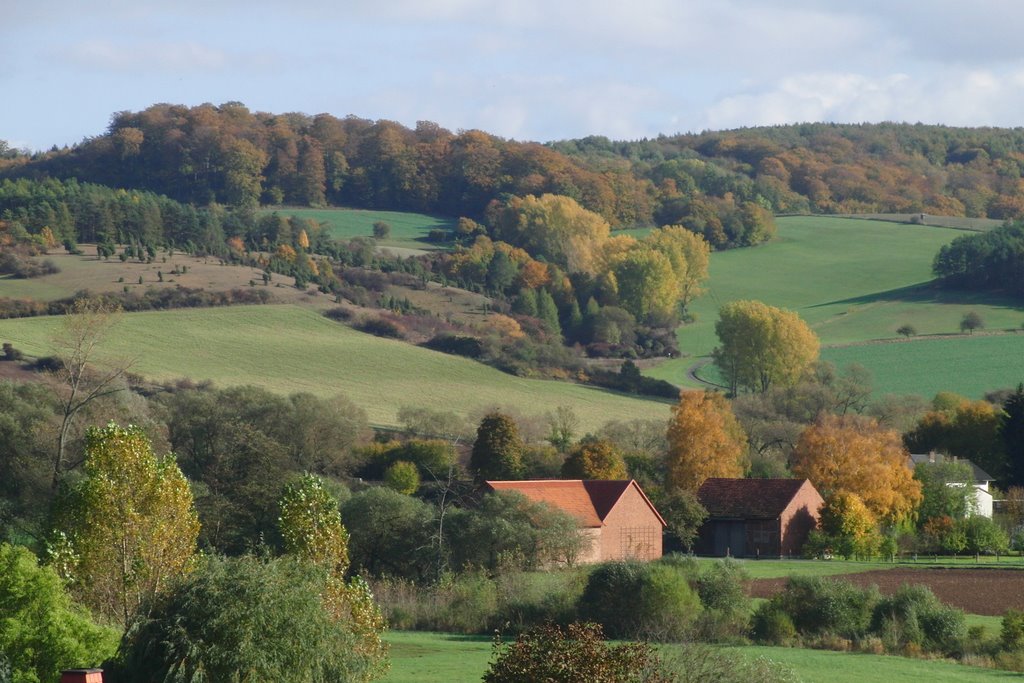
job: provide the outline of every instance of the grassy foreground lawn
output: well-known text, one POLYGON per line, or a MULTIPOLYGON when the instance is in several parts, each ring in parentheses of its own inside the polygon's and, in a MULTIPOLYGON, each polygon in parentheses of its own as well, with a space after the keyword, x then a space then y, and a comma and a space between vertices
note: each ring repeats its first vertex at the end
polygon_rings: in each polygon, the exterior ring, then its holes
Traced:
POLYGON ((405 212, 335 208, 321 209, 281 207, 274 209, 267 209, 262 212, 275 212, 286 217, 295 216, 310 219, 326 226, 329 235, 335 239, 348 239, 359 236, 373 237, 372 225, 379 220, 388 223, 391 227, 390 237, 386 240, 378 240, 381 245, 426 249, 432 248, 432 243, 424 241, 431 229, 453 230, 455 223, 455 219, 405 212))
MULTIPOLYGON (((478 420, 483 411, 498 406, 526 415, 542 416, 560 406, 571 406, 580 418, 582 430, 594 430, 610 419, 669 417, 669 403, 636 398, 571 383, 519 378, 473 361, 365 334, 331 321, 309 309, 293 305, 269 305, 127 313, 102 349, 111 356, 136 358, 132 371, 152 380, 211 379, 219 386, 252 384, 282 393, 307 392, 322 396, 343 394, 367 411, 371 424, 396 425, 396 415, 401 406, 419 406, 452 411, 478 420)), ((31 356, 51 353, 50 340, 60 321, 57 317, 0 320, 0 337, 31 356)))
MULTIPOLYGON (((921 335, 958 333, 960 320, 966 311, 978 311, 989 330, 1019 329, 1024 321, 1024 305, 988 294, 939 291, 928 285, 932 260, 939 248, 964 232, 950 229, 828 217, 779 217, 779 239, 759 247, 718 252, 711 256, 708 292, 691 306, 698 321, 679 329, 678 338, 685 357, 660 364, 646 374, 689 386, 686 371, 698 357, 707 355, 717 343, 714 331, 719 306, 738 299, 755 299, 796 311, 827 345, 848 345, 870 340, 897 338, 896 328, 911 323, 921 335)), ((843 365, 856 361, 874 371, 878 393, 897 391, 933 395, 937 386, 979 397, 984 390, 1008 385, 1024 377, 1024 336, 1008 336, 1003 351, 993 353, 977 335, 945 340, 914 340, 905 344, 867 345, 824 350, 823 357, 843 365), (995 379, 983 367, 996 353, 1004 372, 995 379), (895 367, 908 378, 890 377, 895 367), (901 354, 900 360, 889 360, 889 354, 901 354), (931 372, 930 383, 920 379, 931 372)))
MULTIPOLYGON (((749 646, 737 649, 748 657, 766 657, 790 666, 805 683, 829 682, 842 683, 879 683, 921 681, 940 682, 964 681, 968 682, 1019 679, 1018 675, 1006 672, 964 666, 949 662, 909 659, 905 658, 786 648, 749 646)), ((490 661, 491 648, 489 639, 438 633, 408 632, 389 632, 386 638, 391 645, 391 672, 381 680, 385 683, 449 683, 480 680, 490 661)))

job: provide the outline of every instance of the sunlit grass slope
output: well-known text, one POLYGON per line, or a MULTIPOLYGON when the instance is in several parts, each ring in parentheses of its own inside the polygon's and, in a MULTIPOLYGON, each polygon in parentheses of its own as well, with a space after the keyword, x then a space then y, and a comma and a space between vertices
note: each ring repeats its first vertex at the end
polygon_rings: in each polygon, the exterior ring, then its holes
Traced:
POLYGON ((358 236, 369 237, 373 235, 373 224, 378 221, 387 222, 391 227, 390 238, 378 241, 381 245, 420 248, 430 248, 432 243, 424 241, 432 229, 452 230, 456 224, 453 219, 408 212, 335 208, 321 209, 281 207, 273 210, 284 216, 297 216, 315 221, 326 225, 331 237, 338 239, 347 239, 358 236))
MULTIPOLYGON (((198 380, 210 379, 220 386, 253 384, 284 393, 303 391, 325 396, 343 393, 366 410, 373 424, 394 425, 401 406, 420 406, 472 415, 492 406, 509 406, 526 415, 540 415, 567 405, 579 415, 583 430, 593 430, 610 419, 668 417, 670 404, 625 396, 569 383, 515 377, 470 360, 368 335, 331 321, 307 309, 289 305, 273 305, 135 313, 125 315, 103 348, 110 355, 137 358, 132 371, 157 381, 188 377, 198 380)), ((0 340, 9 341, 30 355, 49 354, 49 340, 60 321, 56 318, 0 320, 0 340)))
MULTIPOLYGON (((687 385, 685 371, 698 357, 708 355, 716 343, 714 328, 719 306, 730 301, 752 298, 793 310, 812 326, 824 345, 844 345, 868 340, 897 338, 896 329, 907 323, 915 327, 919 335, 955 334, 965 311, 978 311, 990 330, 1019 329, 1024 321, 1024 306, 989 294, 943 291, 931 286, 931 263, 938 248, 964 233, 953 229, 814 216, 778 218, 779 239, 763 246, 713 253, 707 293, 691 306, 698 321, 679 330, 680 348, 690 356, 660 364, 648 374, 687 385)), ((859 361, 875 373, 878 389, 931 394, 936 383, 921 383, 912 379, 913 372, 932 372, 944 388, 977 395, 980 387, 1006 386, 1007 380, 989 385, 983 367, 993 363, 992 349, 979 336, 949 340, 862 346, 824 351, 823 357, 843 364, 859 361), (887 375, 907 369, 905 380, 887 375)), ((1024 371, 1024 336, 1007 338, 999 350, 1007 377, 1020 377, 1024 371)))

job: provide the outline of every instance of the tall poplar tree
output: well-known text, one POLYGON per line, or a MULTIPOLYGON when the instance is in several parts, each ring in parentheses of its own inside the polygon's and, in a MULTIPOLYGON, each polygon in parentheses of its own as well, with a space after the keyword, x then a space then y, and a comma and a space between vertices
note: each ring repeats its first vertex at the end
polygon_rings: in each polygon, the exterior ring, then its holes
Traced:
POLYGON ((191 489, 172 455, 157 459, 146 434, 138 426, 121 427, 111 422, 104 428, 89 428, 86 438, 84 478, 58 505, 54 538, 49 547, 51 560, 59 572, 72 581, 73 588, 85 604, 126 626, 148 600, 166 588, 172 581, 192 568, 200 525, 194 508, 191 489))

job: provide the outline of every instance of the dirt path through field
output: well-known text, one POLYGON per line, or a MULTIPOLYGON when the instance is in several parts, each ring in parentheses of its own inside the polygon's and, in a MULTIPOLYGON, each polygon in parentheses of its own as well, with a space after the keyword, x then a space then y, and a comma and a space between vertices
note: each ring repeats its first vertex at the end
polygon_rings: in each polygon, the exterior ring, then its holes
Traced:
MULTIPOLYGON (((961 608, 968 613, 998 616, 1010 608, 1024 610, 1024 571, 983 568, 969 569, 930 568, 926 569, 902 569, 878 570, 832 577, 863 586, 877 585, 883 594, 891 594, 903 584, 926 584, 942 602, 961 608)), ((752 597, 767 598, 782 590, 787 578, 752 580, 749 589, 752 597)))

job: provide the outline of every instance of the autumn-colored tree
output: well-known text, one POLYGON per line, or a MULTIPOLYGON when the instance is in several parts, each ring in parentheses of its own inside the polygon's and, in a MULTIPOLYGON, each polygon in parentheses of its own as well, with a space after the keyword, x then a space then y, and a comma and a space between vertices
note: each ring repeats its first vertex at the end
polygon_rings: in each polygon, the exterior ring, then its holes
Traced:
POLYGON ((819 526, 833 552, 847 559, 855 557, 867 558, 878 554, 882 540, 876 518, 858 495, 848 492, 840 492, 829 496, 820 512, 819 526))
POLYGON ((936 451, 970 460, 995 477, 1001 478, 1006 470, 1006 452, 1005 445, 999 434, 1001 411, 986 400, 972 401, 953 395, 941 394, 936 396, 935 409, 923 415, 913 429, 904 436, 904 441, 911 452, 918 453, 936 451))
POLYGON ((584 439, 572 449, 562 466, 561 471, 563 477, 569 479, 615 480, 627 479, 628 475, 623 458, 615 446, 608 441, 592 437, 584 439))
POLYGON ((680 286, 669 258, 659 251, 643 247, 633 249, 613 264, 613 272, 617 283, 620 304, 640 321, 658 321, 671 320, 679 307, 680 286))
POLYGON ((387 645, 380 639, 386 623, 365 581, 358 577, 346 581, 345 574, 349 566, 348 544, 349 536, 342 522, 338 500, 325 488, 322 479, 306 473, 300 481, 287 487, 280 503, 279 527, 286 553, 310 564, 323 568, 328 573, 322 596, 325 608, 337 620, 345 624, 357 638, 353 649, 368 666, 361 680, 369 681, 387 671, 387 645))
POLYGON ((741 388, 757 392, 766 392, 773 386, 791 386, 817 361, 820 345, 817 336, 796 313, 767 305, 761 302, 749 300, 729 303, 720 308, 718 321, 715 326, 720 345, 712 352, 715 362, 729 383, 730 390, 734 395, 741 388))
POLYGON ((676 298, 684 311, 693 299, 703 293, 702 284, 708 277, 708 267, 710 252, 710 245, 701 235, 679 226, 666 226, 651 233, 643 242, 668 257, 671 264, 679 290, 676 298))
POLYGON ((543 256, 546 260, 564 266, 570 273, 579 272, 595 274, 602 264, 600 257, 602 244, 610 237, 610 226, 603 217, 583 208, 573 198, 552 194, 545 194, 539 197, 532 195, 511 200, 505 207, 496 210, 492 221, 497 238, 523 248, 534 257, 543 256))
POLYGON ((310 240, 305 229, 300 230, 296 239, 296 242, 299 247, 305 250, 308 250, 310 246, 310 240))
POLYGON ((192 567, 200 525, 193 504, 192 491, 172 455, 156 458, 148 438, 140 428, 132 425, 124 428, 110 422, 105 428, 89 428, 86 436, 85 477, 58 505, 55 534, 49 548, 51 560, 58 572, 68 578, 84 603, 126 626, 144 604, 192 567))
POLYGON ((825 414, 802 432, 793 454, 792 469, 797 476, 809 479, 825 498, 844 493, 856 494, 875 517, 884 522, 891 523, 908 518, 913 514, 921 500, 921 483, 913 478, 911 469, 907 465, 908 455, 897 432, 880 427, 876 420, 855 415, 836 416, 825 414))
POLYGON ((483 418, 478 428, 470 459, 470 468, 478 479, 510 480, 518 478, 523 470, 522 457, 524 447, 515 421, 507 415, 496 411, 488 414, 483 418))
POLYGON ((742 477, 746 466, 747 439, 724 396, 716 392, 687 391, 682 393, 678 404, 674 406, 667 433, 668 451, 666 458, 666 483, 668 489, 679 489, 695 492, 706 479, 714 477, 742 477))

